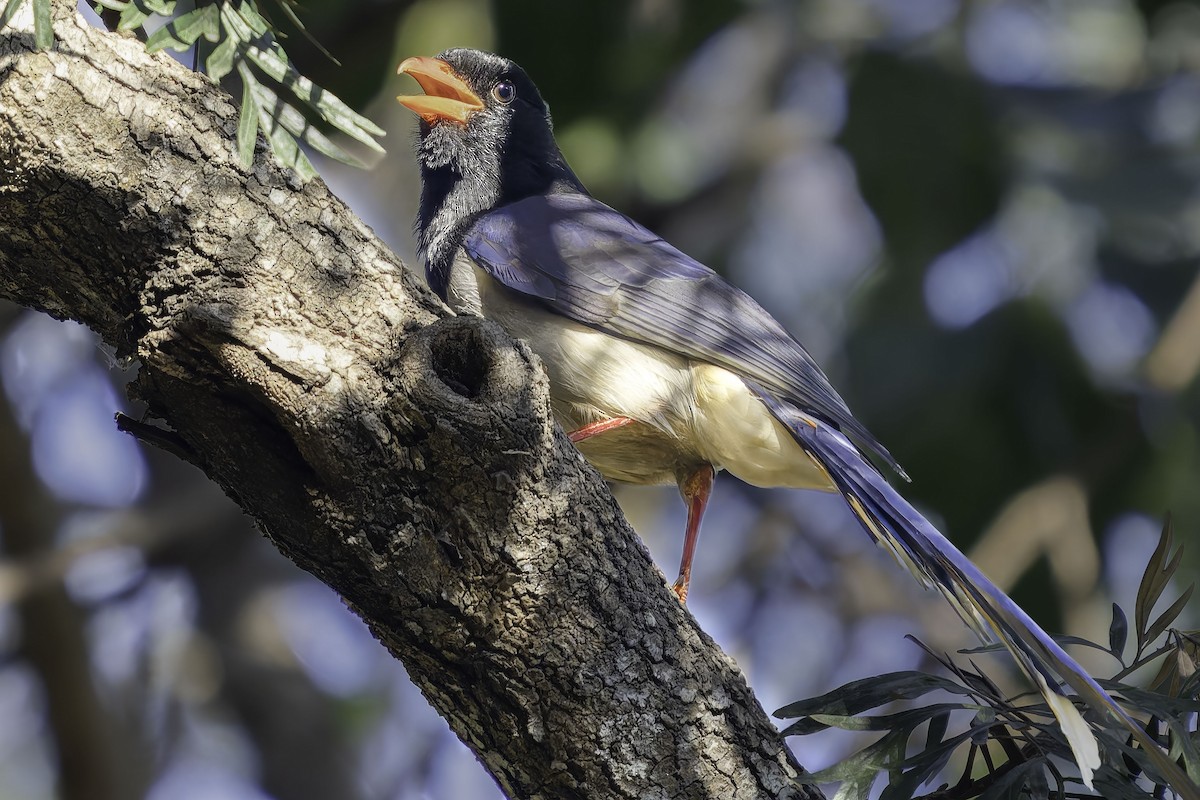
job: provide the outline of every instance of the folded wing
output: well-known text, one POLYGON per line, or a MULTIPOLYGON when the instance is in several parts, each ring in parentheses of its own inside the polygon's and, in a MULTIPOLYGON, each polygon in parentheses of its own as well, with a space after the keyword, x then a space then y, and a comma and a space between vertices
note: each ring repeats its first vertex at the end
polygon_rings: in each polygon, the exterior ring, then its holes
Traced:
POLYGON ((468 231, 463 244, 470 257, 494 278, 511 289, 533 297, 561 315, 605 332, 728 368, 802 405, 813 415, 849 434, 903 475, 892 456, 851 413, 814 361, 799 343, 752 298, 642 226, 586 194, 568 193, 530 197, 481 216, 468 231))

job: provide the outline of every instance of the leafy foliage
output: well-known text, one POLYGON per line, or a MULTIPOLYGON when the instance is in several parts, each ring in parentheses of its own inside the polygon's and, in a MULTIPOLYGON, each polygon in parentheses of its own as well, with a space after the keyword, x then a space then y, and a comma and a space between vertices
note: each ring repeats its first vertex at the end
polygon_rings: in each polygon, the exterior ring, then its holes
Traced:
MULTIPOLYGON (((53 43, 53 31, 51 23, 50 4, 51 0, 32 0, 35 30, 35 44, 40 49, 49 48, 53 43)), ((8 0, 0 14, 0 29, 4 28, 12 19, 20 8, 24 0, 8 0)))
MULTIPOLYGON (((793 703, 774 712, 778 718, 799 718, 783 731, 785 735, 807 735, 830 727, 884 733, 878 740, 836 764, 809 777, 812 783, 841 782, 835 800, 866 799, 881 770, 889 774, 880 800, 904 800, 915 797, 946 799, 1015 800, 1022 797, 1064 799, 1081 795, 1069 746, 1042 699, 1007 698, 974 662, 967 669, 924 648, 953 676, 948 678, 917 671, 898 672, 849 683, 822 696, 793 703), (925 705, 874 715, 863 714, 896 701, 913 701, 934 693, 941 694, 925 705), (920 796, 917 790, 945 775, 953 757, 958 778, 920 796), (969 721, 964 730, 947 736, 954 715, 969 721)), ((1060 643, 1087 646, 1109 653, 1121 666, 1111 679, 1099 681, 1105 689, 1121 698, 1129 711, 1145 722, 1146 730, 1194 780, 1200 782, 1197 717, 1200 707, 1200 676, 1195 665, 1200 652, 1200 631, 1183 631, 1172 628, 1193 593, 1191 585, 1158 616, 1151 616, 1179 565, 1183 547, 1173 550, 1172 522, 1168 519, 1142 578, 1134 607, 1134 653, 1126 658, 1130 624, 1123 610, 1114 604, 1107 646, 1076 637, 1059 637, 1060 643), (1146 690, 1124 682, 1135 672, 1160 659, 1163 663, 1146 690)), ((1172 788, 1160 780, 1148 755, 1117 728, 1098 730, 1105 761, 1095 777, 1095 787, 1106 799, 1129 800, 1170 797, 1172 788)), ((996 649, 990 646, 963 652, 968 654, 996 649)))
MULTIPOLYGON (((384 151, 375 138, 384 135, 383 130, 298 72, 254 0, 213 0, 195 3, 190 9, 178 13, 176 0, 92 0, 98 14, 106 11, 117 14, 116 28, 141 34, 150 53, 168 48, 180 52, 196 49, 198 60, 201 52, 204 71, 216 83, 236 72, 242 92, 237 142, 239 156, 244 164, 250 165, 258 132, 261 128, 279 159, 306 179, 317 174, 298 142, 344 163, 362 167, 362 161, 334 143, 320 127, 335 128, 378 154, 384 151)), ((45 49, 53 45, 49 0, 33 0, 36 46, 45 49)), ((308 34, 289 0, 277 0, 274 4, 298 29, 308 34)), ((24 0, 8 0, 0 17, 0 29, 10 21, 24 0)))

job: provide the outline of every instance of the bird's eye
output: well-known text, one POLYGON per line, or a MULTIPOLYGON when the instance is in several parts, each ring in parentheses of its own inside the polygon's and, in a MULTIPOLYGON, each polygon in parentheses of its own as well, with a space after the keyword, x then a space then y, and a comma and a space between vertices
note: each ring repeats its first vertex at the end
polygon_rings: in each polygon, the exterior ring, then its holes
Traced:
POLYGON ((494 99, 504 105, 510 104, 516 98, 516 91, 514 85, 508 81, 504 80, 495 84, 492 89, 491 93, 494 99))

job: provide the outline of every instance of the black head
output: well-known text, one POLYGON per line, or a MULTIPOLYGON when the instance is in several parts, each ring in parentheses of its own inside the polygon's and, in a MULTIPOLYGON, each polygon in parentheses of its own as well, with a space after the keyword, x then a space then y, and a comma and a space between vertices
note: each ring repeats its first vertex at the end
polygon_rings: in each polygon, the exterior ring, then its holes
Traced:
POLYGON ((405 60, 398 69, 416 79, 426 94, 398 97, 400 102, 420 116, 420 139, 417 152, 424 185, 417 224, 419 243, 430 269, 447 267, 462 233, 474 218, 492 208, 533 195, 558 191, 584 191, 555 144, 549 111, 535 85, 521 68, 508 59, 478 50, 450 49, 433 58, 418 57, 405 60))

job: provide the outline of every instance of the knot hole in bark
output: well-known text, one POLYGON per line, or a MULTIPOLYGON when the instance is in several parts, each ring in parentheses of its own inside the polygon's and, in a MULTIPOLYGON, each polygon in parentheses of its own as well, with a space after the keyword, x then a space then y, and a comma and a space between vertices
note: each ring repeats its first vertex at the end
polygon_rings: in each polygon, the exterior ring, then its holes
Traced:
POLYGON ((469 399, 476 399, 482 393, 493 365, 492 351, 493 343, 485 341, 478 327, 454 330, 447 330, 448 326, 443 326, 430 342, 430 356, 431 366, 436 375, 454 392, 469 399))
POLYGON ((533 363, 534 359, 525 346, 514 341, 496 323, 474 317, 456 317, 439 320, 410 335, 400 355, 404 387, 419 403, 468 415, 501 413, 508 417, 535 414, 534 406, 548 405, 544 387, 539 385, 540 372, 533 363))

